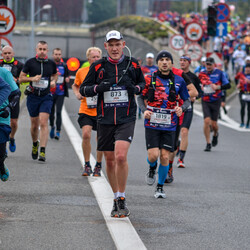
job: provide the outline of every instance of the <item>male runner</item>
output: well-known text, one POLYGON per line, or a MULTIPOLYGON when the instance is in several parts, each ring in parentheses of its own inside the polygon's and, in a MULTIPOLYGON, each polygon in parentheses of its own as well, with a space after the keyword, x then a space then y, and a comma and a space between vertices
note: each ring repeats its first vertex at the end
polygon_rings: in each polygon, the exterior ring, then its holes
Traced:
POLYGON ((128 172, 128 167, 127 156, 129 148, 133 138, 136 118, 136 111, 137 107, 134 95, 141 93, 145 85, 145 81, 140 67, 136 59, 124 55, 123 51, 125 47, 125 41, 119 31, 113 30, 106 33, 106 39, 104 46, 109 56, 100 60, 91 65, 89 72, 80 88, 81 95, 86 96, 94 96, 98 93, 97 108, 98 125, 97 127, 98 145, 97 149, 104 152, 106 163, 106 169, 108 178, 112 189, 114 193, 114 204, 111 213, 111 217, 125 217, 131 215, 126 203, 125 194, 128 172))
POLYGON ((141 67, 141 69, 144 75, 144 78, 146 75, 150 75, 159 68, 155 65, 154 64, 154 54, 150 52, 151 53, 147 53, 146 56, 146 64, 141 67))
MULTIPOLYGON (((90 66, 88 66, 78 70, 76 74, 75 83, 71 86, 78 100, 81 100, 81 104, 79 110, 79 116, 78 121, 79 125, 82 130, 82 146, 83 154, 85 161, 83 176, 90 176, 92 173, 92 168, 90 164, 91 144, 91 134, 92 130, 97 131, 97 113, 96 109, 97 103, 97 96, 91 97, 84 97, 80 94, 79 89, 85 78, 89 70, 90 66)), ((90 65, 98 60, 100 60, 102 56, 102 51, 97 47, 90 47, 86 52, 86 56, 90 65)), ((94 169, 93 176, 97 177, 101 175, 102 160, 103 152, 97 150, 96 155, 97 161, 94 169)))
MULTIPOLYGON (((4 58, 0 60, 0 67, 2 67, 6 69, 12 73, 14 80, 16 83, 19 88, 19 76, 21 71, 23 67, 23 63, 22 63, 14 58, 14 51, 12 47, 8 45, 7 45, 2 48, 2 56, 4 58)), ((11 110, 11 124, 10 122, 11 129, 9 146, 9 150, 14 153, 16 149, 16 145, 14 137, 18 128, 18 120, 20 109, 20 103, 18 102, 16 106, 11 110)))
POLYGON ((221 104, 222 90, 228 89, 231 87, 229 82, 225 75, 221 70, 215 68, 215 63, 214 58, 210 57, 206 59, 206 70, 205 70, 199 74, 199 78, 202 84, 202 89, 203 93, 202 100, 202 106, 204 118, 204 133, 206 141, 206 148, 203 150, 207 152, 211 151, 211 146, 215 147, 218 143, 218 124, 217 122, 219 114, 221 104), (212 126, 213 132, 212 144, 211 145, 210 132, 210 126, 212 126))
POLYGON ((145 121, 145 128, 146 144, 148 155, 149 170, 147 183, 151 186, 154 182, 154 175, 157 165, 158 158, 160 155, 160 163, 158 171, 158 182, 154 196, 156 198, 166 198, 166 195, 163 189, 163 185, 167 176, 169 168, 169 153, 174 151, 174 144, 176 127, 178 122, 178 117, 180 117, 185 109, 189 107, 190 103, 188 91, 184 79, 174 74, 172 70, 173 60, 172 55, 164 50, 158 53, 156 60, 158 67, 158 71, 154 73, 150 76, 146 76, 146 85, 141 96, 138 97, 138 101, 144 115, 145 121), (179 94, 184 103, 180 108, 177 104, 179 94), (147 102, 147 108, 145 105, 145 99, 147 102))
POLYGON ((60 139, 60 135, 62 120, 61 114, 65 96, 68 97, 68 88, 67 83, 71 82, 70 81, 68 68, 66 64, 62 60, 62 50, 59 48, 55 48, 52 55, 57 67, 57 71, 58 77, 55 88, 51 88, 51 92, 53 96, 53 104, 50 115, 49 119, 51 128, 50 132, 50 136, 53 140, 54 137, 57 141, 58 140, 60 139), (55 108, 56 110, 56 135, 55 132, 54 122, 55 118, 55 108))
POLYGON ((48 123, 49 117, 53 103, 53 98, 50 92, 50 87, 55 87, 57 80, 57 70, 56 65, 53 61, 48 59, 48 46, 47 42, 43 41, 39 41, 36 47, 36 56, 30 59, 26 62, 22 71, 20 75, 20 82, 30 82, 30 85, 27 87, 25 92, 27 96, 27 106, 31 121, 31 128, 30 130, 33 143, 32 150, 32 157, 35 161, 37 159, 42 162, 46 162, 45 152, 45 148, 47 144, 48 138, 48 123), (39 126, 40 128, 40 154, 38 159, 39 140, 39 126), (29 77, 27 76, 29 73, 29 77))

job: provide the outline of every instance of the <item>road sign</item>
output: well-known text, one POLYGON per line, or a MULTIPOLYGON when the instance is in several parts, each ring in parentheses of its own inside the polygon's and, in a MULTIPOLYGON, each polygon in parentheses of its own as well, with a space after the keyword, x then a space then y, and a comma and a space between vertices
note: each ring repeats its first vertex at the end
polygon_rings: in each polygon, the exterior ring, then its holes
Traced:
POLYGON ((0 42, 1 46, 0 51, 4 46, 8 45, 12 47, 12 42, 11 44, 10 40, 5 37, 0 36, 0 42))
POLYGON ((218 22, 216 26, 216 36, 222 37, 223 36, 227 36, 227 22, 218 22))
POLYGON ((186 54, 190 56, 189 57, 192 59, 190 60, 196 61, 200 60, 200 59, 202 56, 202 47, 197 43, 192 43, 188 45, 186 50, 186 54))
POLYGON ((75 71, 79 69, 80 65, 80 61, 76 58, 74 57, 72 57, 68 59, 67 62, 68 69, 71 71, 75 71))
POLYGON ((12 10, 5 6, 0 6, 0 35, 5 35, 11 32, 15 26, 16 20, 15 16, 12 10))
POLYGON ((207 58, 210 57, 214 58, 216 64, 222 64, 223 62, 223 58, 222 53, 214 52, 210 52, 206 53, 206 56, 207 58))
POLYGON ((186 38, 192 42, 196 42, 202 39, 203 34, 203 30, 201 25, 199 23, 195 22, 192 22, 190 23, 186 26, 185 31, 186 38))
POLYGON ((177 34, 170 37, 170 45, 173 49, 178 50, 180 50, 184 48, 185 44, 185 40, 184 36, 177 34))
POLYGON ((230 16, 230 9, 228 5, 224 3, 218 3, 217 6, 217 22, 227 22, 230 16))

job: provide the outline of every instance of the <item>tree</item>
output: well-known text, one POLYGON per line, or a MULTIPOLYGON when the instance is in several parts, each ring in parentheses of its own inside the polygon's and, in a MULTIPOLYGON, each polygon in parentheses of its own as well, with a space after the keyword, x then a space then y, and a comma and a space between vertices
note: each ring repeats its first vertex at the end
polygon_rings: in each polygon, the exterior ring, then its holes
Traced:
POLYGON ((92 2, 88 1, 87 7, 88 13, 88 23, 97 23, 116 17, 116 0, 92 0, 92 2))

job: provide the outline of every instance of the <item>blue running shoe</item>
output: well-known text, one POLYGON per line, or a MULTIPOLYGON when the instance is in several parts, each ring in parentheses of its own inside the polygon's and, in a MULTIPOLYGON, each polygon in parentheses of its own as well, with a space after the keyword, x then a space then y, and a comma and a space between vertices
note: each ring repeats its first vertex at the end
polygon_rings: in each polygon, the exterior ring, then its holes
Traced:
POLYGON ((16 147, 15 140, 14 138, 10 138, 9 146, 9 150, 12 152, 15 152, 16 151, 16 147))
POLYGON ((8 180, 9 178, 9 171, 6 165, 4 165, 4 167, 5 173, 3 174, 2 175, 0 171, 0 179, 4 182, 8 180))
POLYGON ((240 126, 240 128, 243 128, 244 127, 244 123, 241 123, 240 126))
POLYGON ((57 140, 61 139, 60 138, 60 131, 57 131, 55 137, 53 137, 57 140))
POLYGON ((246 125, 246 129, 249 129, 249 125, 246 125))
POLYGON ((50 137, 52 140, 55 136, 55 127, 51 127, 50 133, 50 137))

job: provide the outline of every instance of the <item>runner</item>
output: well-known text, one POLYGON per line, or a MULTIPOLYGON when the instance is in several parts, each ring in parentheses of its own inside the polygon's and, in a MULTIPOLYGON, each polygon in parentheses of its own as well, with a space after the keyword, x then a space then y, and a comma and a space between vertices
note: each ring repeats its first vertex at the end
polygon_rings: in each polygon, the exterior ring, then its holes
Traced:
POLYGON ((6 149, 6 144, 8 140, 9 142, 9 135, 11 131, 10 122, 10 114, 11 112, 19 102, 20 96, 21 94, 19 89, 13 78, 12 74, 7 70, 1 67, 0 68, 0 179, 3 181, 7 181, 9 177, 9 171, 7 167, 4 162, 7 156, 6 149))
POLYGON ((55 87, 57 80, 57 70, 56 65, 53 61, 48 59, 48 46, 47 42, 43 41, 39 41, 36 47, 36 57, 30 59, 26 62, 20 76, 19 82, 30 82, 30 84, 26 89, 25 93, 27 96, 27 106, 31 121, 31 135, 33 143, 32 150, 32 157, 35 161, 37 159, 42 162, 46 162, 45 149, 47 144, 48 138, 48 123, 49 117, 53 103, 53 98, 50 92, 50 87, 55 87), (39 140, 39 126, 40 128, 40 154, 38 159, 39 140), (26 76, 29 74, 29 77, 26 76))
MULTIPOLYGON (((14 80, 19 88, 19 76, 21 71, 23 67, 23 63, 22 63, 14 58, 14 51, 12 47, 8 45, 7 45, 3 47, 2 51, 2 55, 3 59, 0 60, 0 67, 2 67, 6 69, 12 73, 14 80)), ((11 131, 10 136, 9 149, 12 153, 16 151, 16 145, 14 137, 18 128, 18 120, 20 109, 20 103, 18 102, 16 106, 11 110, 11 131)))
POLYGON ((197 66, 195 70, 194 71, 195 74, 197 75, 202 71, 206 69, 206 57, 202 57, 201 60, 201 65, 197 66))
POLYGON ((141 68, 145 78, 146 75, 151 75, 152 73, 158 69, 159 68, 155 65, 154 64, 154 54, 152 53, 147 53, 146 56, 146 65, 143 65, 141 68))
MULTIPOLYGON (((83 97, 79 92, 80 87, 84 80, 89 70, 90 66, 79 69, 78 72, 77 70, 75 81, 72 88, 78 100, 81 100, 81 105, 80 105, 78 122, 80 127, 82 130, 82 146, 83 154, 85 161, 83 176, 90 176, 92 173, 92 168, 90 164, 91 144, 91 130, 97 131, 97 113, 96 108, 97 100, 97 96, 91 97, 83 97)), ((102 52, 100 48, 94 47, 90 47, 86 52, 86 57, 90 65, 102 57, 102 52)), ((97 177, 101 175, 102 162, 103 152, 97 150, 96 155, 96 164, 94 169, 93 176, 97 177)))
POLYGON ((190 92, 191 105, 184 113, 183 121, 181 126, 180 137, 181 135, 181 140, 179 148, 179 158, 177 163, 177 167, 181 168, 185 168, 184 159, 188 145, 188 138, 189 128, 190 128, 193 116, 193 105, 196 99, 200 97, 202 95, 201 84, 200 80, 199 79, 195 74, 190 71, 191 58, 186 55, 183 55, 180 59, 180 66, 184 73, 186 73, 195 87, 197 91, 197 95, 193 96, 192 96, 190 92))
MULTIPOLYGON (((106 33, 106 39, 104 46, 109 56, 100 60, 91 65, 89 72, 80 88, 81 95, 86 96, 94 96, 98 93, 97 108, 98 124, 97 128, 98 144, 98 150, 104 151, 106 163, 106 170, 109 181, 114 194, 114 204, 111 213, 111 217, 125 217, 131 215, 126 203, 125 194, 128 172, 127 154, 133 138, 136 118, 136 111, 137 107, 134 95, 141 93, 145 85, 145 81, 140 67, 136 59, 124 55, 123 51, 125 47, 125 41, 120 32, 113 30, 106 33)), ((126 47, 129 52, 131 51, 126 47)))
POLYGON ((215 68, 215 62, 213 58, 209 57, 206 61, 206 70, 199 74, 199 78, 202 84, 203 95, 202 98, 202 106, 204 118, 204 132, 205 138, 207 143, 204 151, 210 152, 211 150, 210 127, 212 125, 213 133, 212 146, 215 147, 218 143, 218 124, 217 122, 219 114, 221 103, 222 90, 228 89, 231 87, 229 82, 225 75, 221 70, 215 68))
POLYGON ((146 76, 146 86, 142 93, 142 95, 137 98, 141 109, 144 114, 145 122, 145 129, 146 145, 148 153, 148 157, 149 169, 147 181, 147 185, 153 185, 155 178, 155 173, 159 156, 160 154, 160 163, 158 173, 158 182, 154 196, 156 198, 166 198, 166 195, 163 189, 163 185, 167 176, 169 168, 169 153, 174 151, 174 144, 176 127, 178 122, 178 117, 180 117, 183 111, 190 106, 189 95, 184 79, 174 74, 172 70, 173 59, 171 54, 164 50, 158 53, 156 60, 158 67, 158 71, 154 73, 150 76, 146 76), (184 101, 182 107, 177 106, 178 94, 184 101), (145 99, 147 102, 147 108, 145 105, 145 99))
POLYGON ((237 87, 240 91, 239 96, 240 103, 241 105, 241 113, 240 111, 241 117, 241 122, 240 127, 242 127, 246 126, 247 130, 249 128, 250 116, 250 64, 246 64, 244 72, 239 72, 235 77, 235 79, 239 80, 237 87), (245 116, 245 108, 247 105, 247 121, 245 126, 245 124, 244 120, 245 116))
POLYGON ((55 88, 51 88, 51 92, 53 95, 53 104, 50 115, 49 119, 51 128, 50 133, 50 137, 51 139, 55 138, 57 140, 61 139, 60 138, 60 134, 62 121, 62 117, 61 114, 65 96, 68 97, 68 87, 67 85, 70 81, 68 68, 66 64, 62 60, 62 50, 59 48, 55 48, 52 55, 55 63, 56 63, 57 69, 58 79, 55 88), (56 135, 55 132, 54 122, 55 118, 55 108, 56 110, 56 135))

